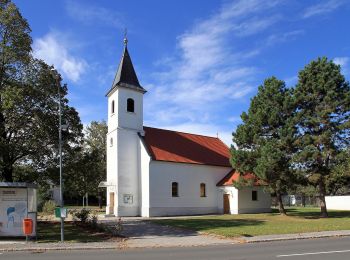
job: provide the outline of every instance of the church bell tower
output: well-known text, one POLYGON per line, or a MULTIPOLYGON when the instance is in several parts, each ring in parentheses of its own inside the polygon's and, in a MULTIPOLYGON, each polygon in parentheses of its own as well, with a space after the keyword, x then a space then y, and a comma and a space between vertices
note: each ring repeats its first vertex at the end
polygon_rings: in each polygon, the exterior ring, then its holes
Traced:
POLYGON ((106 95, 108 99, 108 122, 107 145, 107 206, 106 211, 107 215, 124 216, 136 216, 140 215, 141 196, 140 189, 140 168, 140 142, 139 135, 143 133, 143 96, 146 91, 140 84, 133 66, 130 55, 127 47, 128 41, 125 35, 124 42, 124 48, 121 60, 111 88, 106 95))

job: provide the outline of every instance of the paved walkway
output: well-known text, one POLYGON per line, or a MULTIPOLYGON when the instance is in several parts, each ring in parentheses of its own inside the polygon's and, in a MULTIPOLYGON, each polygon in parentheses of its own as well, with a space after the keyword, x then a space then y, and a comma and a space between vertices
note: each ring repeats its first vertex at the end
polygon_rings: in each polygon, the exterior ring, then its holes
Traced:
POLYGON ((124 229, 122 235, 129 238, 126 242, 126 246, 134 248, 141 247, 171 247, 200 246, 212 245, 227 244, 231 244, 239 242, 231 239, 224 239, 209 235, 204 235, 194 231, 187 230, 164 226, 155 224, 149 221, 135 220, 128 220, 123 223, 124 229))

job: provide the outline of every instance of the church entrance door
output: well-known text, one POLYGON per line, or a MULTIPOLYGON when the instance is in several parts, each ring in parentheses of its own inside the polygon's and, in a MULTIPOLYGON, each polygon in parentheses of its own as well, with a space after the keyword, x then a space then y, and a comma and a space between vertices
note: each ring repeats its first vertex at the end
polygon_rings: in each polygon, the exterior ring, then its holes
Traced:
POLYGON ((223 197, 223 202, 224 214, 230 214, 230 202, 229 198, 230 194, 224 194, 223 197))
POLYGON ((114 192, 110 192, 110 198, 109 209, 109 213, 110 215, 114 215, 114 192))

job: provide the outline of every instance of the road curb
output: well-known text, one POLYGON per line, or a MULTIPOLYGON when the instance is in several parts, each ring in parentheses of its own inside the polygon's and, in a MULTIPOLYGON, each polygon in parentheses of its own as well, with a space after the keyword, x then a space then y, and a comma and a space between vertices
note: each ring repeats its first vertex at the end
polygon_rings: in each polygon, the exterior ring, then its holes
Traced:
POLYGON ((14 248, 16 247, 8 248, 0 248, 0 252, 12 252, 27 251, 34 252, 55 251, 61 251, 66 250, 70 251, 75 250, 122 250, 126 248, 127 248, 125 243, 120 243, 120 244, 108 246, 68 246, 64 247, 62 246, 36 247, 32 247, 14 248))
POLYGON ((242 238, 242 240, 246 243, 256 243, 263 242, 284 241, 291 240, 312 239, 320 238, 335 237, 343 237, 350 236, 350 230, 344 230, 342 231, 333 231, 305 233, 293 234, 278 235, 274 236, 273 235, 269 236, 264 236, 248 238, 242 238))

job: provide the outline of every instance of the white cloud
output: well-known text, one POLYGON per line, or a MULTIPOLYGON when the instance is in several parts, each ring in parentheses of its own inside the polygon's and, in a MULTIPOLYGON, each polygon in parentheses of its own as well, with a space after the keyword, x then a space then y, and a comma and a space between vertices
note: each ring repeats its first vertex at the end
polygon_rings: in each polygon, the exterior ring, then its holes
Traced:
POLYGON ((242 120, 240 116, 231 116, 233 117, 229 117, 228 120, 229 122, 234 123, 240 123, 242 120))
POLYGON ((50 65, 53 64, 58 70, 60 72, 71 81, 76 82, 81 78, 81 76, 85 71, 87 67, 87 63, 84 59, 77 57, 73 55, 69 52, 69 43, 67 43, 62 40, 64 37, 58 33, 51 32, 42 37, 34 39, 33 49, 33 53, 34 57, 38 58, 43 60, 50 65))
POLYGON ((298 76, 296 75, 289 77, 284 79, 284 80, 286 84, 286 86, 290 87, 295 85, 296 84, 298 80, 298 76))
POLYGON ((308 18, 313 16, 326 14, 331 12, 337 9, 347 3, 347 1, 345 0, 326 0, 328 1, 324 1, 315 5, 313 5, 305 9, 302 16, 304 17, 302 18, 308 18))
POLYGON ((347 65, 350 59, 348 58, 350 57, 335 57, 333 60, 334 63, 341 66, 342 67, 348 66, 347 65))
POLYGON ((223 112, 230 104, 242 102, 254 89, 256 77, 261 71, 253 65, 246 65, 250 58, 259 54, 263 48, 252 45, 251 48, 241 49, 234 43, 252 35, 263 33, 281 19, 280 15, 271 14, 272 9, 281 1, 240 0, 224 4, 221 9, 208 18, 198 22, 191 28, 177 38, 177 55, 170 57, 166 57, 155 63, 157 68, 164 69, 153 74, 155 79, 150 85, 151 89, 145 97, 145 111, 146 125, 149 125, 200 134, 206 134, 214 136, 218 133, 225 143, 231 144, 231 131, 235 126, 235 122, 227 126, 215 124, 215 120, 223 121, 225 115, 223 112))
POLYGON ((99 6, 91 5, 87 4, 86 2, 82 3, 75 1, 66 1, 66 10, 69 16, 87 25, 99 23, 103 24, 105 26, 110 26, 118 28, 124 28, 122 20, 123 20, 121 13, 104 8, 99 6))

